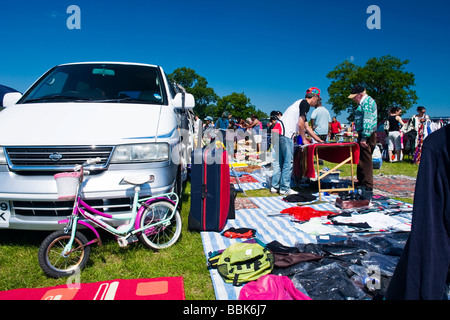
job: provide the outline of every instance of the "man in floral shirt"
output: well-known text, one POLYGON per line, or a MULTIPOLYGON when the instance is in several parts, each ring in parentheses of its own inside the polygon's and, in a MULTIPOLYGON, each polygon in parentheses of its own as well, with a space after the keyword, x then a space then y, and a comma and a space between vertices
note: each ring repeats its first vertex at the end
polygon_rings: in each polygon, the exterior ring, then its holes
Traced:
POLYGON ((360 156, 359 163, 357 167, 357 173, 358 185, 363 186, 368 191, 372 191, 373 187, 373 169, 372 154, 377 142, 376 132, 377 124, 377 106, 373 98, 367 95, 365 88, 358 86, 352 88, 351 93, 348 97, 357 103, 358 106, 355 112, 355 128, 358 134, 358 143, 360 147, 360 156))

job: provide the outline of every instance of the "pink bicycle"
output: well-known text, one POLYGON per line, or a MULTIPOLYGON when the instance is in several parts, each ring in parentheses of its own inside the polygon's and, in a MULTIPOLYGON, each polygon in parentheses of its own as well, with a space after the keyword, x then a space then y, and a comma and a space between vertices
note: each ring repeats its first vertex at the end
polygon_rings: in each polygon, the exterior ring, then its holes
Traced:
POLYGON ((181 234, 182 223, 180 215, 177 209, 179 200, 178 196, 173 192, 152 197, 139 198, 140 186, 150 182, 149 178, 124 178, 123 182, 134 186, 134 195, 131 216, 123 218, 123 223, 118 227, 112 226, 118 219, 109 214, 101 212, 91 207, 82 199, 81 194, 84 176, 90 173, 83 168, 84 167, 101 161, 97 158, 90 159, 83 164, 75 167, 73 172, 60 173, 55 175, 58 188, 58 198, 62 200, 75 200, 71 216, 58 222, 62 224, 66 224, 65 228, 54 232, 44 239, 39 249, 38 258, 40 266, 46 275, 57 278, 69 276, 84 268, 89 259, 91 250, 90 245, 96 243, 101 246, 102 242, 99 234, 95 227, 99 227, 116 236, 119 246, 124 247, 139 240, 146 246, 155 250, 164 249, 171 246, 177 241, 181 234), (78 230, 79 224, 94 233, 95 238, 89 241, 84 234, 78 230))

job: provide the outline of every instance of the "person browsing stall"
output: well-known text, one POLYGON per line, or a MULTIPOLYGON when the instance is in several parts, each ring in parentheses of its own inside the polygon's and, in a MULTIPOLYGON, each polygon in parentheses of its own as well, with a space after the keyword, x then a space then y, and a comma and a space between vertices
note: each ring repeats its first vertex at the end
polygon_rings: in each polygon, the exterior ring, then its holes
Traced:
POLYGON ((215 124, 215 128, 218 129, 219 129, 220 134, 219 136, 219 140, 224 143, 226 140, 226 136, 227 130, 229 126, 229 113, 228 111, 224 111, 222 114, 221 118, 218 119, 215 124))
POLYGON ((259 120, 258 116, 256 115, 252 115, 251 117, 251 121, 253 121, 249 124, 248 128, 252 130, 253 138, 253 139, 257 146, 257 152, 259 153, 261 148, 262 136, 262 124, 259 120))
POLYGON ((377 142, 376 130, 377 126, 377 105, 374 99, 367 94, 364 87, 358 85, 352 88, 351 93, 348 97, 358 104, 354 114, 355 120, 354 122, 358 137, 357 141, 360 147, 360 157, 357 169, 357 176, 358 184, 362 186, 367 190, 373 191, 373 165, 372 154, 377 142))
MULTIPOLYGON (((306 92, 305 98, 297 101, 292 105, 286 111, 281 118, 285 124, 289 126, 288 133, 292 132, 294 129, 301 136, 303 145, 311 144, 311 140, 306 138, 306 132, 317 142, 324 142, 319 136, 315 134, 311 127, 308 125, 307 118, 307 114, 309 111, 311 106, 315 107, 319 100, 321 99, 320 94, 320 89, 314 87, 310 87, 306 92), (295 109, 295 105, 297 105, 299 109, 299 116, 295 115, 285 115, 290 108, 295 109)), ((294 130, 293 136, 295 134, 294 130)))
POLYGON ((400 115, 402 111, 399 107, 392 107, 390 110, 390 114, 388 118, 389 125, 388 136, 388 147, 389 161, 395 162, 392 159, 394 150, 397 157, 397 161, 400 161, 401 157, 401 152, 402 148, 401 141, 401 135, 400 131, 401 127, 405 124, 402 120, 400 115))
POLYGON ((330 138, 331 140, 335 139, 336 134, 338 134, 342 128, 342 127, 339 121, 337 121, 336 117, 333 117, 330 126, 330 138))
POLYGON ((429 117, 426 114, 426 108, 423 106, 419 106, 417 109, 418 114, 412 116, 411 121, 413 126, 416 133, 415 140, 415 144, 413 160, 414 164, 419 164, 420 162, 422 147, 424 140, 427 134, 425 126, 426 122, 429 121, 429 117))
POLYGON ((321 140, 326 140, 331 126, 331 117, 329 112, 326 108, 322 106, 321 100, 320 98, 317 104, 316 103, 315 109, 312 113, 311 116, 312 126, 314 130, 315 133, 319 136, 321 140))
POLYGON ((312 130, 307 124, 306 116, 311 106, 315 106, 320 98, 320 90, 316 88, 311 88, 307 90, 305 98, 295 102, 285 111, 272 130, 272 143, 274 144, 275 156, 273 167, 272 186, 269 192, 274 193, 278 192, 284 196, 295 193, 290 187, 291 178, 292 172, 294 144, 293 138, 298 131, 303 139, 303 144, 309 144, 306 138, 305 132, 307 131, 316 141, 323 142, 312 130), (275 135, 277 139, 273 139, 275 135))

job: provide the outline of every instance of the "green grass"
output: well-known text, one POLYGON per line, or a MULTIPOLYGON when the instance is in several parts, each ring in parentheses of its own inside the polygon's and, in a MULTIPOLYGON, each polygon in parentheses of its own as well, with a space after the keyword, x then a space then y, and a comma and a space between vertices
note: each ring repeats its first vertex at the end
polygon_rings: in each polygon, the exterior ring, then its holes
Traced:
MULTIPOLYGON (((385 175, 403 175, 413 177, 417 176, 418 169, 419 165, 414 165, 407 161, 402 162, 397 162, 391 163, 383 162, 380 169, 374 169, 374 175, 382 174, 385 175)), ((340 177, 349 177, 351 174, 351 165, 345 165, 337 170, 341 170, 340 177)), ((331 168, 337 164, 329 163, 331 162, 324 161, 324 164, 320 166, 320 170, 324 167, 331 168)), ((356 177, 356 164, 354 167, 354 174, 356 177)))
MULTIPOLYGON (((140 243, 136 243, 124 248, 120 248, 114 238, 105 232, 101 232, 103 247, 93 246, 88 264, 81 274, 81 281, 86 283, 118 279, 149 278, 173 276, 182 276, 184 280, 186 299, 191 300, 210 300, 215 298, 209 272, 206 267, 206 261, 199 232, 192 232, 187 230, 187 221, 190 205, 190 183, 187 183, 183 198, 182 215, 183 224, 182 235, 177 243, 170 248, 156 252, 148 249, 140 243)), ((9 230, 0 230, 0 291, 21 288, 31 288, 53 286, 66 284, 67 279, 53 279, 46 277, 40 268, 37 259, 39 245, 50 232, 44 232, 9 230)))
MULTIPOLYGON (((187 230, 187 221, 190 205, 190 182, 185 184, 185 193, 182 199, 183 204, 181 212, 183 223, 182 235, 175 245, 167 249, 156 252, 148 249, 139 243, 133 244, 126 248, 120 248, 114 238, 102 232, 103 247, 94 246, 91 254, 91 258, 87 266, 81 273, 81 281, 86 283, 115 279, 150 278, 169 276, 182 276, 184 280, 186 299, 193 300, 210 300, 215 299, 214 292, 209 273, 206 267, 206 261, 199 232, 192 232, 187 230)), ((0 291, 21 288, 30 288, 54 286, 66 284, 67 279, 51 279, 45 276, 38 264, 37 257, 39 245, 50 232, 6 230, 0 230, 0 291)), ((375 170, 374 174, 417 176, 418 166, 405 162, 398 163, 383 163, 381 170, 375 170)), ((265 189, 248 191, 246 193, 248 197, 260 197, 275 196, 265 189)), ((350 166, 346 165, 341 168, 341 176, 350 176, 350 166)), ((398 200, 412 203, 412 199, 398 198, 398 200)), ((334 164, 326 163, 323 164, 329 168, 334 164)), ((245 196, 240 193, 239 197, 245 196)))

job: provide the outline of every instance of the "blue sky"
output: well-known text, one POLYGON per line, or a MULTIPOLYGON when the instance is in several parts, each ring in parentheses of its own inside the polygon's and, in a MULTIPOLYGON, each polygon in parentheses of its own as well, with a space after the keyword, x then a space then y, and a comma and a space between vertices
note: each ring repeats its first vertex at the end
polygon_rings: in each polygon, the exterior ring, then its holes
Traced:
MULTIPOLYGON (((0 25, 2 32, 2 44, 0 48, 0 83, 24 91, 45 71, 57 64, 81 61, 120 61, 159 64, 169 73, 180 67, 189 67, 205 78, 218 95, 223 96, 236 92, 244 92, 256 107, 268 113, 275 109, 283 111, 296 100, 302 97, 309 86, 320 87, 325 103, 328 99, 327 89, 330 83, 325 74, 347 59, 361 66, 370 58, 390 55, 411 61, 405 68, 416 75, 416 90, 419 97, 418 103, 405 114, 412 115, 418 105, 425 105, 430 116, 450 116, 449 88, 450 62, 450 33, 450 2, 439 0, 419 1, 411 0, 383 1, 379 0, 321 1, 286 0, 270 1, 227 0, 163 1, 143 0, 113 1, 93 0, 26 1, 16 0, 1 4, 0 25), (66 22, 71 15, 65 12, 70 5, 77 5, 81 11, 81 29, 68 30, 66 22), (381 29, 368 30, 366 22, 372 14, 366 12, 369 5, 377 5, 381 11, 381 29)), ((339 120, 345 120, 346 115, 340 115, 339 120)), ((331 106, 324 104, 331 111, 331 106)))

